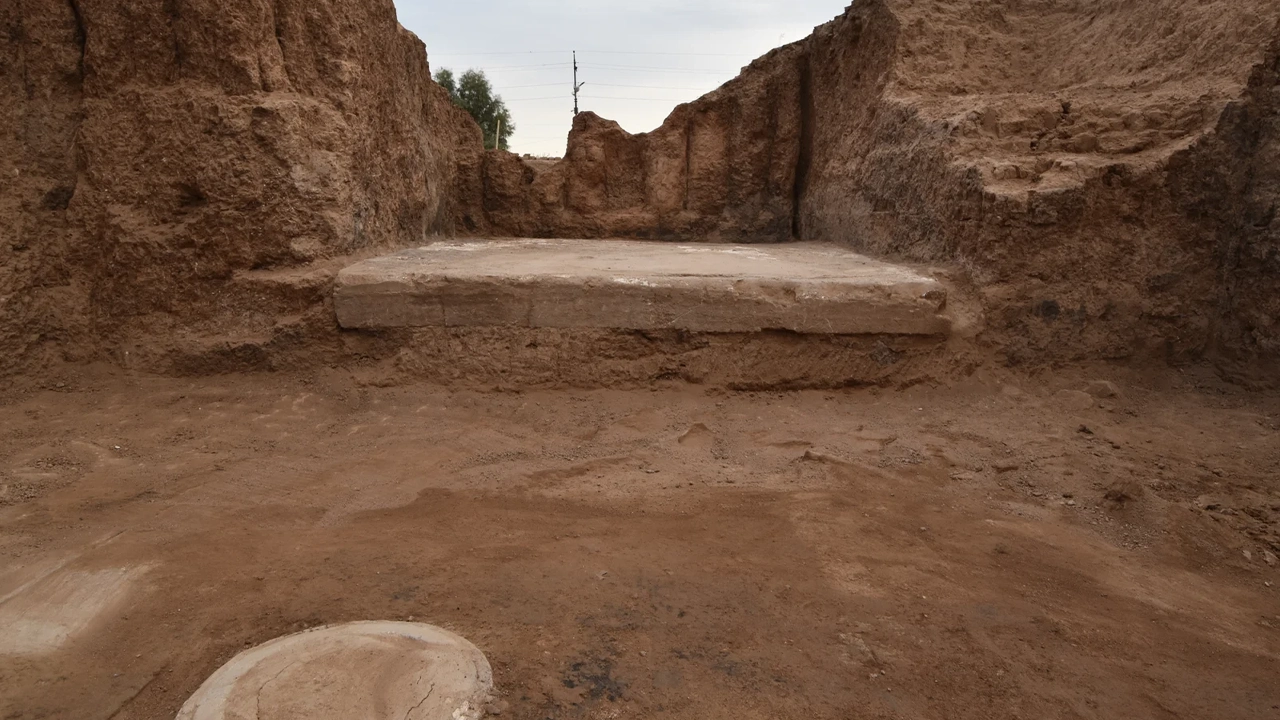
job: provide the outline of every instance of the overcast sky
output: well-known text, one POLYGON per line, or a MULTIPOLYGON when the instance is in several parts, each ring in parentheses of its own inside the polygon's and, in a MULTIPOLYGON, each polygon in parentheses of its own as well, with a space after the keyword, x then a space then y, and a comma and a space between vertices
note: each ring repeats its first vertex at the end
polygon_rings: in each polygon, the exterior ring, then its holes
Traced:
POLYGON ((579 106, 621 123, 630 132, 646 132, 658 127, 677 104, 695 99, 737 75, 741 67, 774 47, 798 40, 841 13, 849 0, 489 0, 395 0, 401 23, 425 41, 433 71, 445 66, 460 72, 471 67, 483 69, 512 112, 517 128, 511 148, 520 153, 562 156, 573 114, 571 51, 577 49, 583 89, 579 106))

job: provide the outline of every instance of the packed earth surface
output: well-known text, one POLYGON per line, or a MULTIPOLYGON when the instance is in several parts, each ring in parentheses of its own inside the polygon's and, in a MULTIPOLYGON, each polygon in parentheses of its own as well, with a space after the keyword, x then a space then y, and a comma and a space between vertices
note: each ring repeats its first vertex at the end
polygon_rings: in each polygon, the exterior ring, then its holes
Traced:
POLYGON ((503 717, 902 718, 1270 718, 1280 711, 1280 487, 1280 403, 1199 374, 1172 372, 1146 378, 1069 374, 1032 378, 982 373, 951 387, 787 393, 739 393, 675 384, 644 390, 481 392, 423 386, 376 388, 342 373, 182 380, 83 371, 5 401, 0 411, 3 507, 0 666, 0 718, 170 718, 207 676, 244 648, 308 627, 372 618, 435 623, 469 638, 489 656, 503 717))
MULTIPOLYGON (((560 160, 484 150, 479 128, 432 80, 426 47, 398 23, 392 0, 15 0, 0 4, 0 720, 166 720, 238 653, 304 630, 353 622, 423 623, 458 634, 487 657, 494 693, 467 711, 509 718, 1277 719, 1280 709, 1280 3, 1260 0, 859 0, 804 40, 775 49, 647 134, 587 112, 577 116, 560 160)), ((404 720, 432 720, 448 712, 398 688, 404 720)), ((297 667, 286 684, 318 683, 297 667)))

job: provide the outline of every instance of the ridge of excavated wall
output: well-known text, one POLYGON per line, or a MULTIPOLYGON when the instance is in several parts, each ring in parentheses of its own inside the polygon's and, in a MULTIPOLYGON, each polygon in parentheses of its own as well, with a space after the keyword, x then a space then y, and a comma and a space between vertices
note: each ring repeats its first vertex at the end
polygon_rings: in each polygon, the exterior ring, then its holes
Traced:
POLYGON ((431 81, 424 46, 397 24, 391 0, 58 0, 15 0, 0 7, 0 272, 0 376, 57 362, 105 359, 168 372, 205 372, 376 355, 378 342, 339 334, 327 302, 332 275, 344 263, 387 247, 420 244, 435 234, 606 237, 755 242, 827 240, 884 258, 944 266, 984 313, 979 341, 1012 364, 1107 358, 1225 359, 1244 372, 1280 357, 1279 99, 1280 8, 1261 0, 1154 0, 1146 4, 1093 0, 862 0, 808 38, 768 53, 714 93, 677 109, 655 132, 635 135, 589 112, 576 117, 564 160, 549 167, 483 148, 477 126, 431 81))
MULTIPOLYGON (((1140 4, 1099 4, 1054 15, 1063 3, 944 3, 951 13, 918 13, 910 3, 884 4, 860 14, 865 27, 885 28, 876 35, 892 36, 894 61, 869 121, 858 103, 833 102, 819 123, 818 146, 836 160, 817 159, 802 209, 801 237, 843 242, 876 255, 960 265, 970 272, 987 315, 985 340, 1012 362, 1156 356, 1177 361, 1240 348, 1239 337, 1227 331, 1237 310, 1218 301, 1240 268, 1226 268, 1221 243, 1205 237, 1204 219, 1229 217, 1231 202, 1219 203, 1224 213, 1188 213, 1197 199, 1176 193, 1180 173, 1204 173, 1233 163, 1233 152, 1204 139, 1222 137, 1216 119, 1249 96, 1243 85, 1264 54, 1277 9, 1261 19, 1245 4, 1171 2, 1140 4), (975 16, 991 34, 971 35, 975 16), (1113 45, 1123 37, 1133 46, 1120 53, 1113 45), (1012 38, 1013 51, 988 38, 1012 38), (1178 160, 1202 145, 1194 161, 1178 160), (968 63, 974 67, 967 75, 954 70, 968 63), (1009 7, 1023 11, 1023 20, 1012 17, 1009 7)), ((853 13, 814 33, 810 62, 833 76, 817 78, 818 87, 849 88, 841 74, 866 73, 867 64, 839 62, 845 50, 840 26, 859 14, 853 13)), ((1263 128, 1270 108, 1260 108, 1248 125, 1263 128)))
POLYGON ((588 112, 575 121, 564 160, 543 172, 504 152, 486 155, 467 227, 482 233, 543 236, 632 237, 778 242, 796 239, 836 242, 884 258, 947 265, 967 273, 986 315, 983 341, 1011 363, 1154 357, 1183 362, 1213 353, 1244 357, 1276 355, 1274 203, 1278 197, 1268 161, 1276 119, 1265 53, 1280 19, 1280 9, 1264 2, 1151 2, 951 0, 925 4, 894 0, 863 0, 804 40, 765 55, 716 92, 678 109, 652 133, 634 135, 588 112))
POLYGON ((478 211, 462 224, 472 231, 536 237, 598 237, 623 236, 662 239, 700 238, 715 241, 774 242, 791 237, 801 128, 798 110, 801 90, 798 61, 803 49, 797 43, 771 52, 734 80, 696 102, 678 107, 659 129, 635 136, 614 122, 587 111, 575 117, 564 160, 542 173, 511 153, 486 153, 481 181, 471 186, 478 193, 461 204, 478 211))
POLYGON ((1170 192, 1184 214, 1195 222, 1200 231, 1199 241, 1213 248, 1217 287, 1213 298, 1218 321, 1215 336, 1220 351, 1248 375, 1248 365, 1260 358, 1269 359, 1273 371, 1280 356, 1280 153, 1280 27, 1265 59, 1255 67, 1245 94, 1226 108, 1213 132, 1170 162, 1170 192))
POLYGON ((380 247, 424 241, 431 234, 453 230, 458 170, 468 154, 478 163, 480 132, 431 80, 424 45, 397 24, 392 0, 16 0, 0 6, 0 177, 0 345, 0 374, 60 360, 83 360, 155 346, 163 336, 274 333, 291 318, 236 282, 240 274, 295 267, 380 247))

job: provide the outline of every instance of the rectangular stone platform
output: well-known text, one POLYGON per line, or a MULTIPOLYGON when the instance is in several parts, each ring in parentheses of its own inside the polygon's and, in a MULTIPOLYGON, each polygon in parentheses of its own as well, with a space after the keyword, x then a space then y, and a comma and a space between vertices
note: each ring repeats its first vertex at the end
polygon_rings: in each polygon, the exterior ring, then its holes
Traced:
POLYGON ((853 335, 945 335, 950 323, 940 315, 947 297, 941 284, 908 268, 875 261, 834 246, 805 243, 768 245, 686 244, 641 241, 504 239, 442 242, 361 262, 340 271, 335 290, 335 306, 340 326, 351 329, 501 326, 540 328, 600 328, 728 333, 785 330, 808 334, 853 335))

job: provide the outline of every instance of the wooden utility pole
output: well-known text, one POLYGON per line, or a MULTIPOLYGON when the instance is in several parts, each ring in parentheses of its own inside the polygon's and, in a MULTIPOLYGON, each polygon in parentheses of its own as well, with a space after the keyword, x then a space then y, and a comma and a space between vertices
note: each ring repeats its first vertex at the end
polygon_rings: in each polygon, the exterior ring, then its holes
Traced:
POLYGON ((497 128, 495 138, 495 149, 501 149, 500 143, 501 139, 502 120, 499 117, 497 120, 497 128))
POLYGON ((574 109, 573 112, 575 116, 579 113, 579 91, 585 84, 585 82, 581 83, 578 82, 578 65, 576 59, 576 50, 573 53, 573 84, 574 109))

